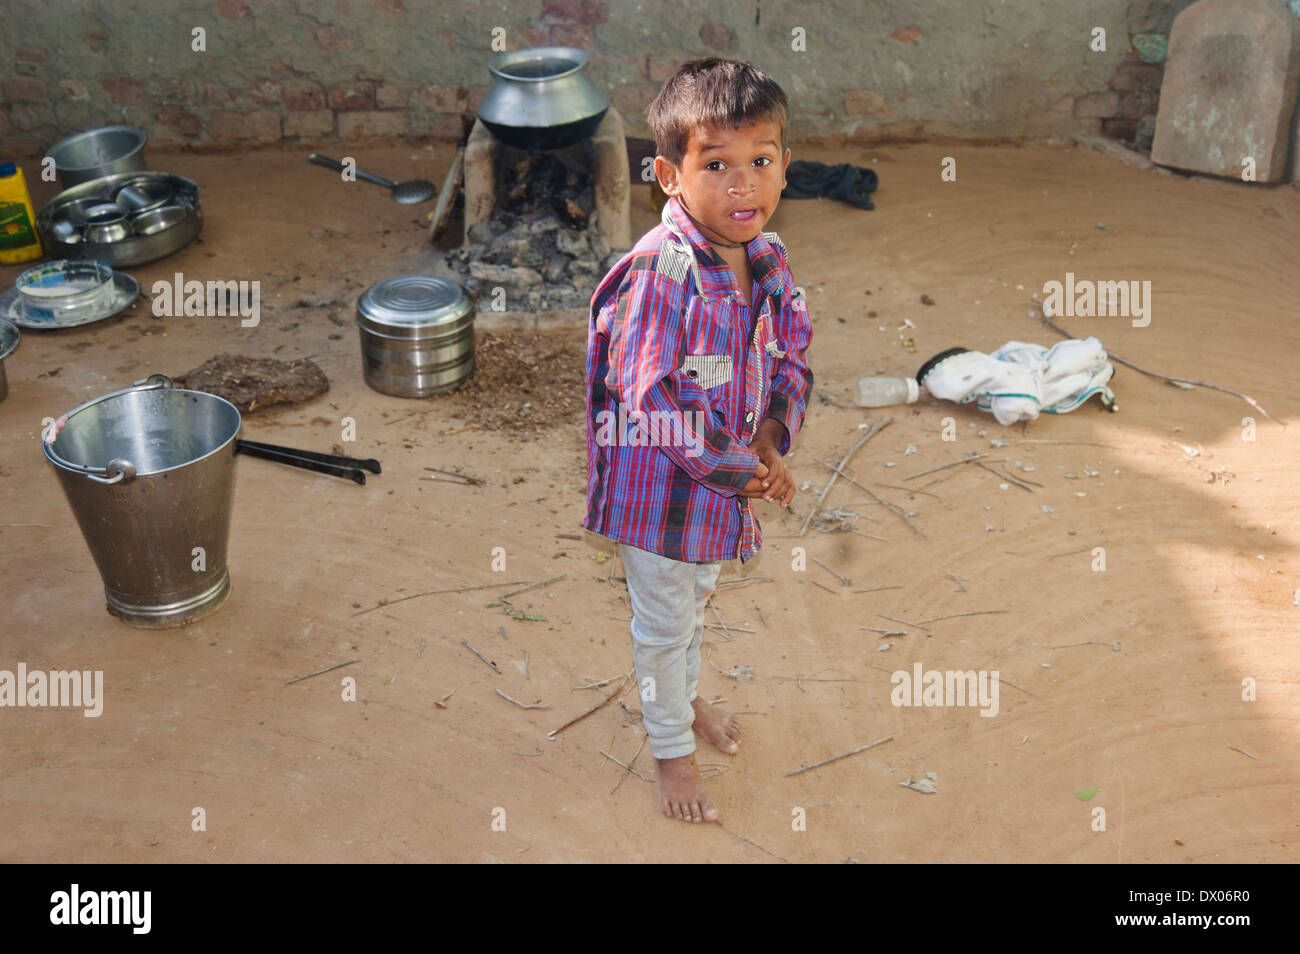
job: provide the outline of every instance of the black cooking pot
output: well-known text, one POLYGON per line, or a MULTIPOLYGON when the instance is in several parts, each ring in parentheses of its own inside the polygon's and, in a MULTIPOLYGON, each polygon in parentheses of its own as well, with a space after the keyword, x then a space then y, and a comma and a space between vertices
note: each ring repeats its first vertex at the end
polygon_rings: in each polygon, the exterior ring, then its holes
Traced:
POLYGON ((609 96, 593 83, 584 71, 589 56, 581 49, 565 47, 541 47, 496 54, 488 64, 495 81, 478 108, 478 117, 497 138, 510 145, 527 150, 554 150, 572 145, 592 136, 609 108, 609 96))

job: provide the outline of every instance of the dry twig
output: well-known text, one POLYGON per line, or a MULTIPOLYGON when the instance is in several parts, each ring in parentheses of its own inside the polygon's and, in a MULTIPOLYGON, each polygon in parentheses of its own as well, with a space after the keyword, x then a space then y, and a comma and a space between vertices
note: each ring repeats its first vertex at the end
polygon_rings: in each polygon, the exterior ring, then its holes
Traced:
POLYGON ((338 669, 352 664, 359 663, 361 659, 355 659, 326 667, 310 673, 298 676, 286 682, 287 685, 338 669))
MULTIPOLYGON (((1210 383, 1165 375, 1145 369, 1107 349, 1106 354, 1109 359, 1120 363, 1140 373, 1161 379, 1169 383, 1181 386, 1203 387, 1220 391, 1238 397, 1259 411, 1269 420, 1273 420, 1266 410, 1252 397, 1236 390, 1210 383)), ((1079 340, 1064 329, 1057 325, 1045 314, 1040 314, 1041 321, 1068 339, 1079 340)), ((1041 313, 1042 303, 1034 298, 1041 313)))
POLYGON ((462 639, 460 643, 484 662, 495 672, 499 675, 503 674, 494 661, 489 660, 480 652, 469 644, 466 640, 462 639))
POLYGON ((847 451, 825 487, 822 491, 815 505, 811 508, 800 529, 798 536, 802 537, 805 533, 814 513, 819 509, 829 493, 835 482, 836 477, 842 475, 843 469, 859 448, 883 429, 893 422, 893 418, 887 418, 875 425, 847 451))
POLYGON ((828 764, 864 751, 892 740, 891 736, 876 741, 841 754, 812 764, 803 766, 797 769, 786 773, 787 777, 795 775, 828 764))
POLYGON ((499 689, 495 689, 495 692, 502 697, 524 709, 548 709, 552 707, 547 704, 526 704, 510 696, 499 689))
POLYGON ((615 698, 622 694, 631 678, 631 669, 622 683, 616 691, 607 696, 595 706, 570 720, 558 728, 547 733, 547 737, 551 738, 602 708, 615 698))

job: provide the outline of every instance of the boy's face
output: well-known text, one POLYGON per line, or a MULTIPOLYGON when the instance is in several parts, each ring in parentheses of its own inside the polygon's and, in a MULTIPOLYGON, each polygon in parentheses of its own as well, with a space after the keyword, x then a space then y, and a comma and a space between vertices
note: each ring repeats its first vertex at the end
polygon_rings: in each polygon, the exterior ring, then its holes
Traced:
POLYGON ((744 124, 739 128, 697 127, 692 133, 680 166, 661 156, 655 158, 655 170, 665 194, 676 196, 708 240, 734 244, 750 242, 763 229, 777 207, 791 156, 790 149, 781 154, 779 127, 772 121, 744 124))

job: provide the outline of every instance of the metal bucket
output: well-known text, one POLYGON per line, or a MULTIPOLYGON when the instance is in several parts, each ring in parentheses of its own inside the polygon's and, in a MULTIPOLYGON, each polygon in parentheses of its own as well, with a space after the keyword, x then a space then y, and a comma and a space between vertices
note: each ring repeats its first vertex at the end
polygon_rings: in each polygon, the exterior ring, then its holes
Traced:
POLYGON ((374 390, 400 397, 421 398, 456 389, 474 372, 474 303, 459 284, 443 278, 419 275, 403 275, 381 281, 365 291, 358 302, 357 323, 360 333, 365 380, 374 390))
POLYGON ((41 441, 46 458, 52 463, 104 583, 108 611, 133 625, 155 629, 181 626, 216 611, 229 592, 227 549, 234 483, 235 441, 241 422, 239 411, 225 399, 203 392, 174 388, 166 376, 155 375, 133 387, 94 399, 67 413, 47 430, 41 441))

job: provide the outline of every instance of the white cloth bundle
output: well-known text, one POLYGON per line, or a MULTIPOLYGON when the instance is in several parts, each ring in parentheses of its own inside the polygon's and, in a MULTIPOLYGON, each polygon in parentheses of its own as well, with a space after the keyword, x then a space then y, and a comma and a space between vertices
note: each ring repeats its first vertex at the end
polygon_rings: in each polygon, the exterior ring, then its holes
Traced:
POLYGON ((945 358, 928 370, 921 382, 934 397, 965 404, 976 401, 980 410, 991 411, 1000 424, 1006 426, 1022 420, 1035 420, 1039 413, 1067 413, 1100 392, 1107 407, 1114 405, 1115 396, 1107 385, 1114 373, 1114 366, 1097 338, 1063 340, 1049 349, 1037 344, 1011 341, 990 354, 968 350, 945 358))

